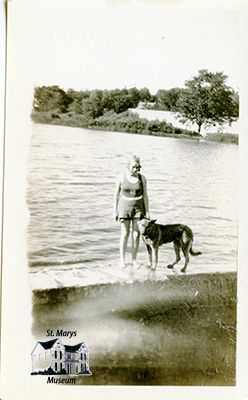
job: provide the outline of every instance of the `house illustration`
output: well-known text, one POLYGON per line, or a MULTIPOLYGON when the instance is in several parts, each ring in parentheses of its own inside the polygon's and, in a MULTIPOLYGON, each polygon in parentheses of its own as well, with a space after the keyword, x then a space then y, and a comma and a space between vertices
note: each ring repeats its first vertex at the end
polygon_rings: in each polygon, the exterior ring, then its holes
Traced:
POLYGON ((82 342, 76 345, 71 346, 69 345, 64 345, 60 339, 56 338, 45 342, 38 341, 33 350, 31 354, 32 362, 32 373, 41 373, 47 371, 48 369, 54 371, 54 373, 58 373, 72 375, 83 374, 87 375, 91 374, 89 367, 89 350, 85 342, 82 342))

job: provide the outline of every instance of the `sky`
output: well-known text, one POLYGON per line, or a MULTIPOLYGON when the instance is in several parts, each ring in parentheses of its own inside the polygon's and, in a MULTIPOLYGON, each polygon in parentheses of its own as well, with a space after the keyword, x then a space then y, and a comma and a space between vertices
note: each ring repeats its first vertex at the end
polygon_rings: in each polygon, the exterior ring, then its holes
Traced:
POLYGON ((173 87, 183 87, 186 80, 197 74, 200 69, 207 69, 214 72, 223 71, 228 77, 228 84, 239 91, 240 62, 239 53, 239 16, 234 7, 235 1, 220 2, 209 0, 207 7, 205 2, 198 3, 188 0, 145 0, 141 1, 93 0, 50 1, 44 0, 14 0, 9 3, 9 43, 15 43, 13 62, 25 62, 25 70, 21 79, 26 78, 31 86, 58 85, 65 89, 72 88, 76 90, 85 89, 110 89, 128 87, 147 87, 153 94, 159 89, 167 89, 173 87))

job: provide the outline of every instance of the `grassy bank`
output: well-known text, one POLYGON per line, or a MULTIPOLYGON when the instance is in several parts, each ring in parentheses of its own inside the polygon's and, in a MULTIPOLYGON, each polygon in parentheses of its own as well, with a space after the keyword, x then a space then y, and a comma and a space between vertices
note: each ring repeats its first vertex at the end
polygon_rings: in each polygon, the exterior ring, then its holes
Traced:
POLYGON ((175 127, 164 121, 155 120, 151 121, 144 118, 140 118, 137 114, 127 111, 118 114, 111 111, 106 113, 102 116, 94 119, 88 119, 84 114, 68 113, 61 114, 46 112, 32 112, 32 120, 37 123, 41 123, 68 126, 107 131, 123 132, 127 133, 148 135, 166 137, 187 137, 197 139, 201 137, 198 133, 175 127))
POLYGON ((237 134, 228 134, 220 133, 222 134, 215 133, 217 134, 210 134, 206 135, 205 140, 215 142, 225 143, 238 144, 239 142, 239 138, 237 134))
POLYGON ((69 343, 68 338, 66 344, 74 344, 85 339, 90 349, 90 368, 93 375, 89 377, 77 377, 76 381, 78 385, 222 385, 228 386, 235 385, 236 335, 236 273, 216 273, 179 276, 173 276, 162 282, 155 281, 137 282, 130 284, 101 285, 47 290, 33 291, 33 335, 40 341, 48 329, 77 330, 77 336, 73 343, 69 343))
MULTIPOLYGON (((140 118, 137 114, 127 111, 124 112, 119 114, 112 112, 106 113, 102 116, 95 119, 88 119, 84 114, 68 113, 33 112, 31 116, 32 120, 36 123, 77 127, 95 130, 98 130, 119 132, 165 137, 184 138, 199 139, 203 137, 195 132, 185 129, 175 127, 171 124, 164 121, 154 120, 149 120, 144 118, 140 118)), ((219 134, 209 134, 205 136, 204 140, 217 142, 238 144, 238 135, 234 134, 219 134)))

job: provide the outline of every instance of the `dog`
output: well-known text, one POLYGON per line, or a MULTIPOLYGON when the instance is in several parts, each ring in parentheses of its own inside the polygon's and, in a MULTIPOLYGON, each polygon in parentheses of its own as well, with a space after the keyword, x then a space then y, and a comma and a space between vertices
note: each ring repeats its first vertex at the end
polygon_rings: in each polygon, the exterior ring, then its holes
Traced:
POLYGON ((149 266, 152 270, 156 270, 158 262, 158 250, 161 245, 168 243, 173 242, 176 256, 176 259, 174 263, 167 265, 167 268, 173 268, 180 260, 180 248, 184 254, 185 262, 183 267, 180 272, 186 272, 186 269, 189 262, 189 253, 194 256, 202 254, 200 251, 195 252, 192 248, 193 238, 194 238, 192 230, 188 226, 181 224, 173 224, 165 225, 157 224, 155 220, 151 220, 148 218, 142 218, 138 223, 140 232, 145 243, 147 248, 149 261, 150 265, 149 266))

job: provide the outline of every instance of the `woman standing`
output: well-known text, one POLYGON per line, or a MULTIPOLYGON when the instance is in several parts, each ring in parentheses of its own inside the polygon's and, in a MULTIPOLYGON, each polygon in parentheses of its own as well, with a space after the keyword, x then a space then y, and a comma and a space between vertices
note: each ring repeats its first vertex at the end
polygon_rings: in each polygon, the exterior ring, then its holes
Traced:
POLYGON ((136 258, 139 246, 140 233, 138 227, 137 221, 144 217, 149 217, 149 205, 148 200, 146 178, 139 172, 141 168, 139 157, 134 155, 129 162, 126 170, 117 179, 116 188, 114 198, 114 217, 116 221, 120 221, 121 228, 120 249, 120 265, 125 268, 125 258, 128 240, 130 232, 130 226, 132 229, 132 262, 134 266, 137 266, 136 258))

